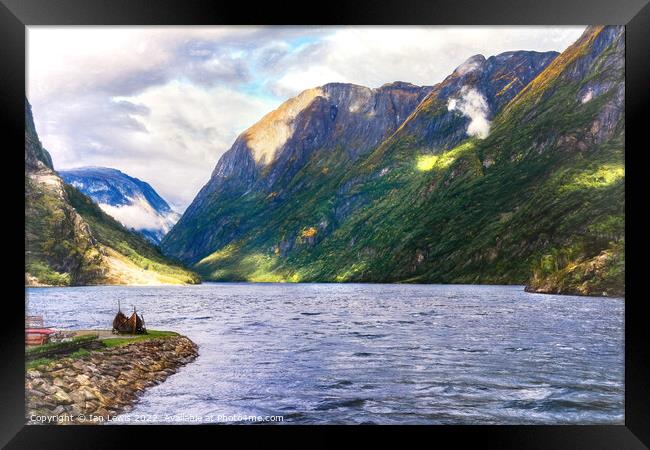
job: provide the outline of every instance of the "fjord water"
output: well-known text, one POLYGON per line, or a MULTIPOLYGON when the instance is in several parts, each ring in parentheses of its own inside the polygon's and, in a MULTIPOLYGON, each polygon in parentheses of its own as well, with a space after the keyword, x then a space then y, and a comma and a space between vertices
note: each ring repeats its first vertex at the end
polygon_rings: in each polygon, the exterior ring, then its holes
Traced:
POLYGON ((148 328, 180 331, 199 345, 199 357, 162 383, 145 392, 133 410, 119 417, 125 421, 150 420, 188 422, 222 421, 243 416, 284 416, 284 423, 471 424, 591 424, 595 423, 622 424, 624 416, 624 299, 529 294, 520 286, 440 285, 206 283, 198 286, 140 287, 112 286, 28 289, 28 314, 43 314, 47 325, 64 328, 109 328, 119 299, 123 309, 130 310, 134 304, 144 315, 148 328))

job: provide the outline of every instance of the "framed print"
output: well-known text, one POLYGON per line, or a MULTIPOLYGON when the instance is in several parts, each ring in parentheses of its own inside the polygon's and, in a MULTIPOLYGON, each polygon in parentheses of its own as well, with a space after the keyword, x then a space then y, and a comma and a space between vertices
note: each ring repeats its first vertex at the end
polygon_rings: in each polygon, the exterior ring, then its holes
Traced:
POLYGON ((546 5, 508 2, 365 2, 324 8, 318 18, 275 11, 198 2, 84 2, 3 1, 3 118, 6 125, 6 179, 17 207, 7 208, 8 233, 23 267, 8 258, 3 347, 3 443, 9 448, 110 446, 180 433, 188 438, 267 431, 286 441, 297 430, 327 438, 332 430, 352 434, 418 433, 504 448, 645 448, 648 444, 648 337, 639 278, 641 136, 647 104, 649 6, 643 1, 608 3, 548 1, 546 5), (24 177, 18 172, 20 144, 25 147, 24 177))

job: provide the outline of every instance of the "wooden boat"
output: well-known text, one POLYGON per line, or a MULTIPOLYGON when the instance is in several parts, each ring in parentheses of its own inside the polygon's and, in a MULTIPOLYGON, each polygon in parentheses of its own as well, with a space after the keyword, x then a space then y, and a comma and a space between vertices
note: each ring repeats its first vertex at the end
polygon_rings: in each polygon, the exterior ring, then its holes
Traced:
POLYGON ((113 326, 112 333, 118 333, 141 334, 146 334, 146 329, 143 316, 137 314, 135 307, 134 306, 133 312, 129 318, 122 312, 118 302, 118 312, 113 321, 113 326))

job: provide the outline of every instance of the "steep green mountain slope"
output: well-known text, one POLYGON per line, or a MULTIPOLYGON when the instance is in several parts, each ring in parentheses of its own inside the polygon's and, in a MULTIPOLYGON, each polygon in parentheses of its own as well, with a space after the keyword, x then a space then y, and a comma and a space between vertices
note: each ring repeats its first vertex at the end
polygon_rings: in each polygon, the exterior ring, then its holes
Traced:
POLYGON ((282 184, 260 189, 256 183, 239 190, 212 190, 213 195, 200 196, 190 221, 182 219, 163 242, 163 250, 190 262, 203 276, 213 279, 241 279, 257 281, 351 281, 477 283, 528 283, 533 291, 620 295, 624 293, 624 106, 624 39, 622 27, 590 27, 572 47, 542 64, 506 56, 499 61, 473 57, 432 90, 392 134, 351 162, 346 157, 350 143, 342 141, 326 152, 315 152, 282 184), (182 238, 195 230, 205 237, 200 246, 182 238))
POLYGON ((30 106, 26 101, 25 114, 25 279, 26 285, 55 285, 197 283, 199 276, 173 263, 142 237, 129 231, 104 213, 87 197, 71 186, 65 184, 54 170, 50 156, 42 146, 35 129, 30 106))
MULTIPOLYGON (((163 251, 192 264, 225 246, 242 248, 241 239, 246 240, 246 247, 264 260, 278 251, 282 257, 299 250, 303 232, 320 223, 318 236, 305 238, 316 242, 337 228, 353 210, 364 205, 368 199, 360 197, 347 199, 345 180, 379 145, 403 127, 406 119, 424 104, 434 102, 439 108, 438 115, 429 118, 418 132, 418 141, 431 148, 454 146, 464 139, 469 119, 447 108, 447 100, 470 86, 485 102, 486 115, 491 117, 529 81, 556 57, 557 53, 510 52, 486 59, 480 55, 470 58, 442 83, 432 88, 422 88, 405 83, 392 83, 376 89, 337 83, 306 91, 284 104, 241 135, 230 150, 219 161, 210 180, 162 243, 163 251)), ((243 262, 247 266, 259 266, 261 261, 243 262)))
POLYGON ((572 272, 576 279, 556 288, 544 287, 546 291, 599 294, 605 292, 612 295, 623 293, 624 203, 623 128, 623 32, 621 28, 590 29, 580 41, 558 58, 518 96, 494 122, 490 136, 483 140, 471 139, 449 151, 431 153, 417 144, 417 137, 406 131, 379 148, 349 179, 363 180, 352 189, 355 194, 373 198, 368 206, 356 212, 343 225, 311 251, 299 252, 277 266, 303 279, 487 283, 525 283, 534 269, 537 281, 556 276, 568 267, 598 258, 604 251, 612 254, 609 265, 590 274, 594 281, 590 283, 579 270, 572 272))

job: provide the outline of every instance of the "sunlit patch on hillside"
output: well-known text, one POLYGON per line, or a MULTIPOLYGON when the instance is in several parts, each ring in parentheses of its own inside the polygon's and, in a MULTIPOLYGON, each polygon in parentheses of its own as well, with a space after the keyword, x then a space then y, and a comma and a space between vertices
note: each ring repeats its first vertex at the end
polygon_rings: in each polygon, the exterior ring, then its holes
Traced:
POLYGON ((353 276, 358 274, 362 272, 366 268, 367 264, 366 262, 361 262, 359 263, 355 263, 341 271, 335 278, 335 282, 344 282, 350 280, 353 276))
POLYGON ((231 257, 234 253, 237 248, 235 244, 228 244, 219 250, 211 254, 199 261, 196 265, 198 267, 211 264, 217 263, 225 260, 231 257))
POLYGON ((623 164, 606 164, 599 167, 595 170, 587 171, 582 172, 572 177, 571 181, 561 187, 561 191, 571 191, 581 189, 586 189, 603 188, 613 184, 625 177, 625 170, 623 164))
POLYGON ((274 268, 277 262, 277 258, 260 253, 256 253, 245 257, 241 262, 242 271, 247 274, 246 279, 250 282, 286 282, 287 280, 284 276, 273 271, 274 268))
POLYGON ((447 152, 431 155, 420 155, 417 157, 416 166, 417 170, 425 172, 434 169, 438 170, 447 168, 455 161, 466 152, 474 148, 474 144, 471 142, 467 142, 462 144, 447 152))
POLYGON ((103 246, 103 251, 105 255, 105 262, 107 263, 109 271, 107 277, 109 284, 148 285, 177 284, 182 284, 191 282, 190 277, 183 277, 181 273, 177 274, 173 273, 168 274, 161 271, 155 270, 161 266, 154 261, 142 257, 138 260, 139 264, 109 247, 103 246))
POLYGON ((296 282, 300 280, 300 276, 287 277, 284 273, 276 271, 278 262, 278 258, 274 256, 261 253, 257 253, 249 254, 240 259, 232 259, 230 258, 236 256, 233 252, 232 246, 228 246, 200 261, 196 267, 200 270, 199 265, 204 265, 209 279, 220 280, 218 279, 238 280, 252 282, 275 282, 279 283, 288 282, 296 282))
POLYGON ((321 88, 314 88, 305 90, 297 96, 288 100, 275 110, 267 114, 258 122, 243 133, 249 148, 256 163, 262 165, 268 164, 275 160, 276 154, 281 147, 285 144, 294 131, 294 120, 300 112, 306 108, 315 98, 324 94, 321 88))
POLYGON ((421 171, 428 171, 432 169, 435 165, 438 159, 438 155, 419 155, 417 161, 417 169, 421 171))

